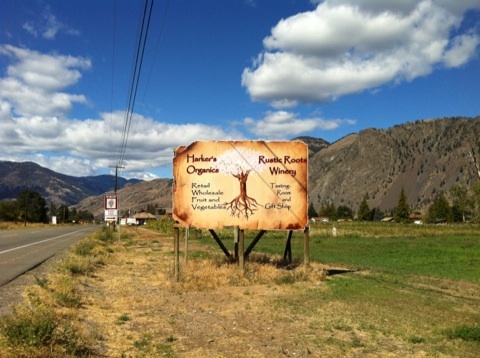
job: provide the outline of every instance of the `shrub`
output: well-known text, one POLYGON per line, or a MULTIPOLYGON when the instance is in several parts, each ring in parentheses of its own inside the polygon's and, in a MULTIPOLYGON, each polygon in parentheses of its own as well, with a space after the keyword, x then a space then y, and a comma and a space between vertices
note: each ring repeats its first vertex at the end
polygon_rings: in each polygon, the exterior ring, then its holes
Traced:
POLYGON ((79 256, 70 256, 62 262, 60 266, 60 270, 68 273, 72 275, 91 275, 94 270, 94 266, 92 262, 87 258, 79 256))
POLYGON ((95 237, 96 238, 101 241, 108 243, 114 242, 115 241, 115 237, 114 232, 112 229, 106 227, 102 227, 102 230, 96 232, 95 237))
POLYGON ((77 243, 74 248, 74 253, 81 256, 86 256, 90 255, 94 248, 98 245, 98 241, 90 239, 84 239, 77 243))
POLYGON ((6 338, 10 346, 20 346, 39 347, 49 345, 54 337, 54 332, 57 326, 55 317, 52 311, 43 306, 33 306, 29 307, 23 306, 13 312, 12 316, 3 316, 0 327, 2 335, 6 338))
POLYGON ((148 221, 146 226, 147 228, 157 230, 162 232, 163 233, 171 235, 173 234, 174 224, 175 223, 173 219, 166 217, 162 218, 162 219, 154 221, 148 221))
POLYGON ((455 339, 460 338, 466 341, 473 341, 480 342, 480 327, 476 326, 461 325, 453 329, 447 331, 447 336, 451 339, 455 339))

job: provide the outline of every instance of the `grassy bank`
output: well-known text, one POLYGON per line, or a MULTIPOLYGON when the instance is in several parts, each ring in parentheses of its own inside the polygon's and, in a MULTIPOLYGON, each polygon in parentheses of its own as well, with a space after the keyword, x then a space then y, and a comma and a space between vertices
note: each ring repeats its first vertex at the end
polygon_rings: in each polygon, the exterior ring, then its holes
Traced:
POLYGON ((113 252, 110 246, 114 239, 111 232, 104 228, 91 236, 81 241, 74 246, 69 254, 48 277, 36 277, 36 285, 27 287, 24 293, 24 300, 13 307, 13 313, 0 317, 0 357, 42 357, 91 356, 98 339, 96 332, 82 325, 78 318, 78 312, 84 302, 83 291, 83 283, 86 278, 93 275, 96 269, 107 264, 113 252))

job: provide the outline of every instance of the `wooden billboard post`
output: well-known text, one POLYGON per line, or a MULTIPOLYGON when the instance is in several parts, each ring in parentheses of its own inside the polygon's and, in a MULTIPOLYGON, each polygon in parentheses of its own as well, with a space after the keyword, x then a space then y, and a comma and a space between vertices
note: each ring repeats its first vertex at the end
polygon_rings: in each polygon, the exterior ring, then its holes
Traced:
POLYGON ((239 265, 242 270, 244 270, 245 266, 244 247, 244 230, 239 230, 239 243, 238 247, 239 255, 239 265))
POLYGON ((306 268, 308 268, 310 264, 310 255, 309 236, 309 226, 306 226, 304 230, 304 264, 306 268))
POLYGON ((179 281, 180 275, 180 265, 179 250, 180 252, 179 245, 180 247, 179 230, 180 226, 176 223, 174 226, 174 276, 176 281, 179 281))

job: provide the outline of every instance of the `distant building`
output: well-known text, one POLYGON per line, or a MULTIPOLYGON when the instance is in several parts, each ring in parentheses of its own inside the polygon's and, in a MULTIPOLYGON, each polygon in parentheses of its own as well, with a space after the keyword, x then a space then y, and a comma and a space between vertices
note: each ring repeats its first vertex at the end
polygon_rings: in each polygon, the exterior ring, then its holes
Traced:
POLYGON ((328 222, 331 220, 327 217, 314 217, 316 218, 311 218, 311 220, 313 223, 324 222, 328 222))

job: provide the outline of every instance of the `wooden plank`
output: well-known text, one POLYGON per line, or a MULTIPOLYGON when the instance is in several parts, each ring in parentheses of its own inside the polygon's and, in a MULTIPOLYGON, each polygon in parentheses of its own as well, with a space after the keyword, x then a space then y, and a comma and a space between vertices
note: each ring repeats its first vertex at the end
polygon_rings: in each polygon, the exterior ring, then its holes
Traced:
POLYGON ((306 226, 304 232, 304 264, 307 268, 309 266, 310 262, 310 254, 309 235, 309 226, 306 226))
POLYGON ((179 258, 179 227, 175 225, 174 228, 174 276, 176 281, 179 281, 180 261, 179 258))
POLYGON ((189 266, 188 265, 188 244, 190 233, 190 228, 186 228, 185 231, 185 254, 184 252, 185 258, 185 267, 189 266))

